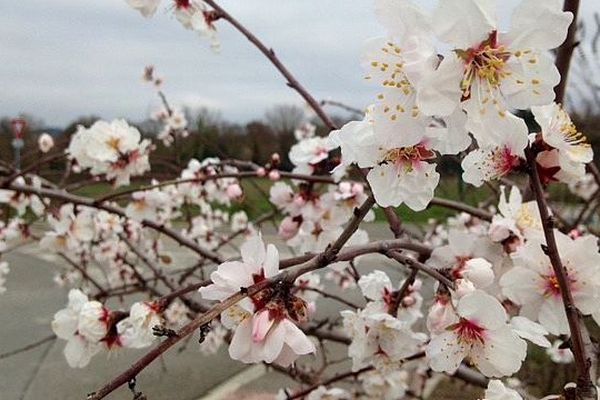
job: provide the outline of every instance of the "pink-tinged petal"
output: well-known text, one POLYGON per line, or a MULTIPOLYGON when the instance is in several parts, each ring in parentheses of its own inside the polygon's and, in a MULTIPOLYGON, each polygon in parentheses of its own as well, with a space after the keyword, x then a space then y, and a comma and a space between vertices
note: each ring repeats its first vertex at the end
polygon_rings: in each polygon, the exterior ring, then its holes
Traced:
POLYGON ((437 372, 447 372, 452 373, 456 371, 464 358, 468 355, 468 348, 458 340, 459 339, 455 333, 450 331, 446 331, 432 339, 426 348, 426 353, 429 364, 432 369, 437 372))
POLYGON ((286 319, 285 319, 279 323, 284 327, 285 331, 285 342, 295 353, 299 355, 303 355, 313 353, 316 351, 315 347, 312 341, 308 338, 304 332, 300 329, 292 322, 286 319))
POLYGON ((517 336, 507 324, 505 326, 490 333, 486 339, 483 351, 473 351, 471 355, 474 363, 483 374, 489 377, 493 377, 510 376, 519 370, 527 354, 527 346, 526 342, 517 336))
POLYGON ((248 239, 241 245, 240 250, 242 257, 243 262, 252 266, 261 266, 264 262, 266 253, 265 250, 265 246, 261 236, 257 234, 252 236, 248 239))
POLYGON ((264 273, 266 278, 271 278, 279 273, 279 254, 277 248, 272 244, 268 244, 266 254, 263 267, 264 273))
POLYGON ((261 359, 267 363, 272 363, 278 357, 282 350, 285 341, 286 335, 286 331, 285 326, 280 323, 277 323, 265 338, 260 347, 261 359))
POLYGON ((229 354, 232 359, 248 363, 251 352, 252 348, 252 322, 251 318, 247 318, 238 325, 233 335, 229 348, 229 354))
POLYGON ((252 342, 257 343, 263 342, 268 333, 275 322, 275 320, 270 318, 268 309, 260 312, 253 316, 252 321, 252 342))

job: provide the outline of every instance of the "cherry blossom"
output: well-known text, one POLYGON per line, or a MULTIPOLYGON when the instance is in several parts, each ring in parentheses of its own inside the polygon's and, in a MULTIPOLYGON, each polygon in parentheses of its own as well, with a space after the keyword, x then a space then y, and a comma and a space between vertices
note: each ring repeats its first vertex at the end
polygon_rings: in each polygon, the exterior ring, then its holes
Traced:
POLYGON ((563 344, 565 343, 560 340, 555 340, 552 344, 552 346, 546 349, 546 353, 550 356, 550 358, 554 363, 561 364, 568 364, 572 363, 574 359, 571 350, 563 344))
POLYGON ((524 155, 523 151, 528 141, 527 136, 520 133, 510 128, 504 133, 503 137, 494 143, 480 145, 478 149, 472 151, 464 157, 461 165, 464 171, 462 177, 464 181, 478 187, 485 182, 499 179, 510 173, 519 166, 524 155))
POLYGON ((423 210, 431 200, 440 176, 435 170, 435 164, 427 162, 436 156, 427 146, 424 135, 420 137, 404 137, 400 135, 390 135, 376 134, 369 116, 362 121, 354 121, 347 124, 339 130, 331 133, 330 137, 332 141, 341 147, 343 165, 349 165, 355 163, 361 168, 372 168, 367 176, 377 203, 383 207, 392 206, 398 206, 403 203, 415 211, 423 210))

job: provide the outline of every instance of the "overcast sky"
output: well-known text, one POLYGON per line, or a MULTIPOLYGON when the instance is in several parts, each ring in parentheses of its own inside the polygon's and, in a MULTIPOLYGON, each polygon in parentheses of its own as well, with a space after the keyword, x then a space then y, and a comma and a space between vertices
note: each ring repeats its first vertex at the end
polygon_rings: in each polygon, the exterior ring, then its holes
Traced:
MULTIPOLYGON (((274 69, 244 38, 225 23, 218 23, 221 52, 214 55, 206 40, 182 28, 168 10, 170 0, 165 0, 154 18, 146 19, 128 7, 124 0, 0 0, 0 116, 26 112, 41 118, 50 126, 59 126, 81 116, 94 114, 106 118, 124 117, 135 121, 144 120, 158 103, 151 88, 140 81, 144 65, 153 64, 165 81, 164 90, 173 103, 218 109, 225 119, 242 122, 261 117, 269 106, 282 103, 303 105, 297 95, 287 87, 274 69)), ((221 4, 275 50, 282 60, 317 99, 330 98, 363 108, 372 97, 374 89, 364 82, 358 60, 363 42, 369 38, 384 33, 374 18, 371 0, 222 0, 221 4)), ((502 0, 501 16, 504 20, 517 0, 502 0)), ((596 0, 582 1, 585 12, 598 6, 596 0)), ((420 1, 429 8, 434 0, 420 1)))

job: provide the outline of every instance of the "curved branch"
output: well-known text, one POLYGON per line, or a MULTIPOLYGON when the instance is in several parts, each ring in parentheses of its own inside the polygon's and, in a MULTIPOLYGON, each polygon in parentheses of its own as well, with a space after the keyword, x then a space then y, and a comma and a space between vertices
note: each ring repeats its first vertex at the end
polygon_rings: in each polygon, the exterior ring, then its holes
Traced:
MULTIPOLYGON (((106 211, 115 214, 124 218, 128 218, 123 210, 115 206, 104 204, 97 204, 94 200, 79 196, 74 195, 66 192, 44 188, 37 188, 25 185, 18 185, 13 183, 8 186, 8 189, 23 193, 32 194, 72 203, 76 205, 81 205, 106 211)), ((173 239, 181 245, 186 247, 200 255, 218 264, 222 263, 224 260, 220 255, 212 251, 199 246, 196 242, 182 236, 174 230, 168 227, 151 220, 144 220, 140 223, 146 227, 153 229, 173 239)))
POLYGON ((212 0, 205 0, 205 2, 213 8, 217 13, 219 17, 227 21, 250 41, 275 67, 287 80, 287 85, 299 93, 302 98, 307 102, 326 126, 331 130, 337 129, 337 126, 325 112, 319 103, 300 83, 278 58, 273 49, 267 47, 251 32, 243 25, 214 1, 212 0))

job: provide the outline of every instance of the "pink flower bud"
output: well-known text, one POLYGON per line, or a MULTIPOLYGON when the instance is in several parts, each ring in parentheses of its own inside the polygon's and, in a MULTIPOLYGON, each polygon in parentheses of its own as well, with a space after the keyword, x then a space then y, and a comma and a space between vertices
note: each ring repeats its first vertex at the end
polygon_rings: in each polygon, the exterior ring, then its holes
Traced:
POLYGON ((271 170, 269 173, 269 179, 273 181, 275 181, 279 180, 281 176, 279 171, 277 170, 271 170))
POLYGON ((257 176, 260 177, 264 177, 266 175, 266 171, 265 168, 261 167, 256 170, 256 171, 257 176))
POLYGON ((274 323, 274 319, 270 319, 269 311, 265 309, 261 311, 253 316, 252 325, 252 339, 254 343, 259 343, 263 341, 267 335, 270 329, 274 323))
POLYGON ((227 196, 231 199, 236 199, 241 197, 243 193, 243 192, 239 184, 232 184, 227 187, 226 192, 227 196))
POLYGON ((291 217, 285 217, 282 221, 279 227, 278 233, 283 239, 287 240, 293 237, 298 233, 299 225, 298 223, 294 221, 291 217))

